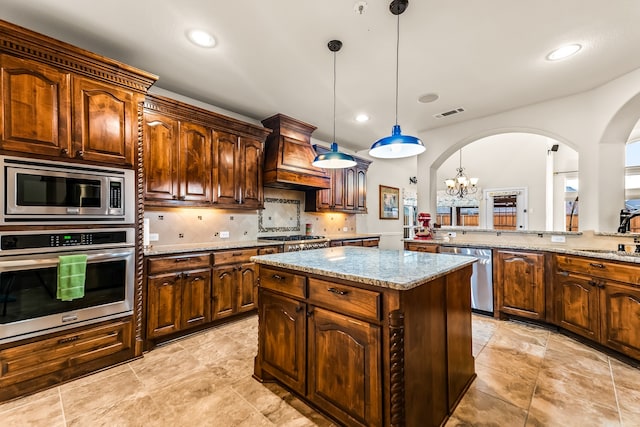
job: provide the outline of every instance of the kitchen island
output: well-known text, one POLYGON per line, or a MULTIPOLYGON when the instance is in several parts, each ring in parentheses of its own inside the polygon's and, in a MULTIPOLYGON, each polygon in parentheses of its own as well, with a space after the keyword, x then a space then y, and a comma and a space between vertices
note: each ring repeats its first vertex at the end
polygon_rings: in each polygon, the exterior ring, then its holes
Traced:
POLYGON ((319 410, 346 426, 435 426, 444 424, 475 377, 471 330, 470 279, 475 258, 469 257, 361 247, 335 247, 331 248, 251 257, 260 267, 258 308, 259 316, 259 343, 253 376, 260 381, 277 381, 319 410))

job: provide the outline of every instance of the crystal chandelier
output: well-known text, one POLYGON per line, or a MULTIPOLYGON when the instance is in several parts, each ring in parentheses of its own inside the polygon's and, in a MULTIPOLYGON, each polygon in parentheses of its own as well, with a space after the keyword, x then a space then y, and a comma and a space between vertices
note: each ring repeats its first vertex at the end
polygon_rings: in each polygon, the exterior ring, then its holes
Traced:
POLYGON ((450 179, 445 180, 446 187, 446 194, 463 198, 468 194, 475 194, 477 191, 478 178, 468 178, 464 172, 464 168, 462 166, 462 155, 460 149, 459 153, 460 163, 455 177, 450 179))

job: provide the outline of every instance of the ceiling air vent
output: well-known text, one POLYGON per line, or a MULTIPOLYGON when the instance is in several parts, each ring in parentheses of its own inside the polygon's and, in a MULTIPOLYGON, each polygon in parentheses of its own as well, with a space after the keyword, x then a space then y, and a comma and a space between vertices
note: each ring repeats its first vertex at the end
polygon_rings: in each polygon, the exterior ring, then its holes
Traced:
POLYGON ((465 111, 464 108, 460 107, 461 108, 458 108, 434 115, 433 117, 438 118, 442 118, 457 114, 465 111))

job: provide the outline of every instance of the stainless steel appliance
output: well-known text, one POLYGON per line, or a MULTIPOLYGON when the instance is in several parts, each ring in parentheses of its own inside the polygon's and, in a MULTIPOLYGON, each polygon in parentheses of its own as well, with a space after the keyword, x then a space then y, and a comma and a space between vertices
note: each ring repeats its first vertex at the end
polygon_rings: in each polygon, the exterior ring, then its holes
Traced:
POLYGON ((484 248, 463 247, 441 246, 440 253, 463 255, 476 257, 479 260, 473 264, 473 271, 471 279, 471 302, 472 310, 486 314, 493 314, 494 309, 493 302, 492 250, 484 248))
POLYGON ((288 236, 271 236, 259 237, 258 240, 278 242, 283 242, 283 252, 289 252, 314 249, 329 247, 329 239, 323 236, 299 235, 290 235, 288 236))
POLYGON ((16 157, 0 156, 0 183, 4 204, 0 217, 0 225, 62 224, 101 223, 118 224, 133 223, 135 216, 135 175, 133 170, 89 166, 16 157))
POLYGON ((135 228, 118 228, 98 230, 68 230, 52 232, 38 231, 26 231, 22 232, 8 231, 0 232, 0 343, 8 342, 131 314, 134 306, 135 228), (87 261, 84 297, 68 301, 56 299, 58 256, 72 254, 87 254, 87 261))

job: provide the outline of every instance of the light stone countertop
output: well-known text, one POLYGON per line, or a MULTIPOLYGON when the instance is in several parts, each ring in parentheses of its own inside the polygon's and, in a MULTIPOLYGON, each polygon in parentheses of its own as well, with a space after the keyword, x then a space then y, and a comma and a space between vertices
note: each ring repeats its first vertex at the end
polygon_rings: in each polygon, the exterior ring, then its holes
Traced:
POLYGON ((441 254, 436 254, 398 250, 383 250, 376 248, 342 246, 337 247, 250 257, 256 263, 334 278, 342 279, 375 286, 400 290, 406 290, 414 288, 424 283, 465 267, 477 261, 475 257, 441 254))
POLYGON ((280 245, 283 243, 275 242, 271 242, 252 240, 246 241, 232 241, 216 242, 196 243, 173 245, 153 245, 150 247, 144 249, 144 256, 165 255, 190 252, 207 251, 230 249, 237 249, 244 248, 280 245))

